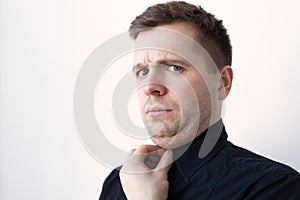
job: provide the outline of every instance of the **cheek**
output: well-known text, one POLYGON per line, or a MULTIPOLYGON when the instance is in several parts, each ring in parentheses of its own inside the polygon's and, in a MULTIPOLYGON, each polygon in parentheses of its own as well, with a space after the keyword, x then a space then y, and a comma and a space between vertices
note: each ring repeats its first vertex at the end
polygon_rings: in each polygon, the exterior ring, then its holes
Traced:
POLYGON ((144 108, 145 103, 147 100, 147 96, 143 94, 144 93, 140 90, 138 91, 137 92, 137 93, 139 104, 140 109, 142 110, 143 106, 144 108))
POLYGON ((211 101, 211 96, 207 85, 203 79, 196 79, 190 82, 190 83, 192 87, 197 98, 198 103, 200 107, 207 106, 211 101))

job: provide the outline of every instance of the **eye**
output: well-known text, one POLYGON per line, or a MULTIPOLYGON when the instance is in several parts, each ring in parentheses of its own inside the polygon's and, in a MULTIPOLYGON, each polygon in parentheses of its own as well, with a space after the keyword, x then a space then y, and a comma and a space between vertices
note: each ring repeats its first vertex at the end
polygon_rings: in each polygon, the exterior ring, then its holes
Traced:
POLYGON ((183 70, 183 68, 179 66, 175 65, 170 65, 169 68, 170 71, 179 72, 183 70))
POLYGON ((136 75, 139 79, 139 77, 144 77, 145 76, 149 73, 149 69, 145 69, 147 68, 143 69, 142 69, 137 72, 136 75))

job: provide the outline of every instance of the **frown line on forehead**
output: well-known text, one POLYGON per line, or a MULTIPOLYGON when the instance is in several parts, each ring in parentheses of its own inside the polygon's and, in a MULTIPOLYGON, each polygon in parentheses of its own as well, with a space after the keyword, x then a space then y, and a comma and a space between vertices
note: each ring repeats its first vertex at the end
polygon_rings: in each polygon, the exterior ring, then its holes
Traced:
POLYGON ((181 59, 159 59, 161 60, 157 60, 153 62, 149 62, 149 61, 143 63, 139 62, 137 63, 133 66, 133 70, 138 69, 136 68, 147 67, 149 66, 149 64, 166 65, 177 65, 186 67, 190 67, 191 65, 187 62, 181 59))
POLYGON ((146 66, 150 64, 177 64, 182 65, 187 67, 190 66, 189 62, 185 61, 185 59, 181 58, 181 57, 169 52, 164 51, 150 51, 152 52, 146 51, 148 52, 138 53, 135 56, 134 62, 134 66, 146 66))

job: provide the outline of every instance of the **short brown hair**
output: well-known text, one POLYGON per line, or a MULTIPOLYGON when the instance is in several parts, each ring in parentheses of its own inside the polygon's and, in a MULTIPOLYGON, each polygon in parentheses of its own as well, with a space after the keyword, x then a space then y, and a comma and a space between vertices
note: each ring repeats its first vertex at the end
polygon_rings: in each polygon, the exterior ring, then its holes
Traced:
POLYGON ((172 1, 167 3, 159 4, 155 5, 148 8, 132 22, 129 31, 131 36, 136 39, 139 33, 148 28, 152 28, 163 25, 170 24, 178 22, 186 22, 191 23, 195 26, 198 31, 198 38, 196 39, 205 49, 209 53, 211 57, 214 61, 218 68, 220 68, 226 65, 231 65, 232 59, 232 45, 231 47, 229 36, 226 29, 223 25, 221 20, 216 19, 215 16, 205 11, 201 6, 197 6, 181 1, 172 1))

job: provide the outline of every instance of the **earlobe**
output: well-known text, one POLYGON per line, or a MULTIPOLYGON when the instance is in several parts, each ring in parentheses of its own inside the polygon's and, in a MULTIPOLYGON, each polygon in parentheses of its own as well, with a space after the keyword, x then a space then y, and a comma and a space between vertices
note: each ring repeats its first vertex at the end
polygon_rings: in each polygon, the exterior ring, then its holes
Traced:
POLYGON ((221 83, 219 87, 219 100, 224 100, 228 95, 231 89, 233 77, 233 72, 231 66, 225 65, 227 66, 222 67, 219 71, 220 71, 220 83, 221 83))

